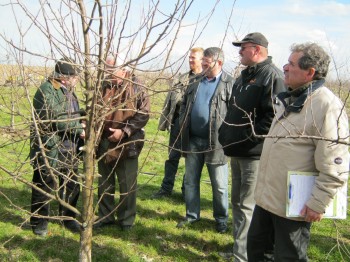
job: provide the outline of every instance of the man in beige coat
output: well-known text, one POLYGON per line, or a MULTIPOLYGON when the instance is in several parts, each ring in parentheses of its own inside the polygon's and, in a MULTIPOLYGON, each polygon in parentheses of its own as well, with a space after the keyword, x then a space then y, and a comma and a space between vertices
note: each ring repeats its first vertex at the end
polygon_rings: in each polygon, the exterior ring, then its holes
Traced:
POLYGON ((321 220, 326 208, 332 200, 337 191, 347 182, 349 167, 348 139, 349 133, 348 120, 343 103, 324 85, 330 61, 328 54, 319 46, 313 43, 293 44, 288 62, 284 67, 285 81, 289 91, 280 93, 276 102, 276 114, 267 137, 264 142, 255 192, 256 205, 248 234, 247 250, 248 254, 248 261, 264 261, 268 253, 273 254, 275 261, 307 261, 307 250, 310 238, 310 224, 321 220), (298 217, 286 217, 288 171, 317 173, 314 184, 311 189, 311 196, 306 202, 298 217), (266 244, 272 239, 274 240, 274 250, 267 250, 266 244))

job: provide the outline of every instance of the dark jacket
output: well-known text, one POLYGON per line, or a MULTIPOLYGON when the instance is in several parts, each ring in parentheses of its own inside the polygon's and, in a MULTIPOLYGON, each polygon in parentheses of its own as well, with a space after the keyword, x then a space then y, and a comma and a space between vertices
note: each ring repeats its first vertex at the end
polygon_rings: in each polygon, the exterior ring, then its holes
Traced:
POLYGON ((224 148, 225 155, 237 157, 253 157, 259 159, 262 151, 263 138, 255 137, 253 131, 257 135, 265 135, 268 133, 274 114, 273 102, 277 94, 285 90, 283 73, 272 62, 271 56, 266 59, 266 60, 252 67, 249 67, 242 71, 240 76, 233 85, 232 95, 230 99, 228 112, 222 125, 219 132, 219 140, 224 148))
POLYGON ((40 86, 34 95, 33 102, 35 122, 33 124, 31 130, 30 157, 33 164, 43 164, 42 153, 40 146, 39 136, 48 161, 51 167, 55 168, 57 165, 57 160, 60 152, 76 153, 68 151, 75 151, 78 140, 83 131, 80 121, 76 118, 80 116, 78 105, 75 94, 73 93, 73 97, 76 101, 76 108, 72 108, 72 104, 67 99, 65 88, 58 82, 51 79, 40 86))
POLYGON ((179 113, 182 99, 185 91, 190 82, 194 79, 196 75, 190 70, 188 73, 182 74, 176 78, 173 82, 171 89, 168 93, 165 101, 163 107, 161 115, 159 120, 158 129, 162 131, 170 130, 175 121, 179 117, 179 113))
MULTIPOLYGON (((227 162, 227 159, 218 140, 218 131, 227 112, 228 103, 231 95, 232 86, 234 81, 230 75, 223 71, 220 80, 212 98, 210 109, 210 114, 209 119, 210 123, 209 128, 209 152, 205 154, 205 162, 212 164, 223 164, 227 162)), ((197 76, 195 80, 188 87, 183 98, 180 110, 180 126, 182 137, 182 150, 184 151, 183 155, 186 156, 186 151, 189 151, 191 112, 197 93, 200 82, 203 76, 197 76)))
POLYGON ((102 137, 99 147, 98 156, 101 156, 106 153, 105 160, 106 162, 116 161, 120 158, 131 158, 138 157, 143 147, 145 134, 144 129, 143 129, 149 119, 150 103, 149 98, 144 87, 142 86, 140 81, 133 75, 131 76, 127 76, 131 81, 124 80, 123 84, 118 86, 109 84, 106 81, 103 85, 103 99, 102 106, 103 110, 102 114, 108 113, 104 122, 102 137), (121 141, 115 142, 109 142, 106 138, 113 134, 109 130, 109 128, 122 129, 126 135, 121 141), (109 92, 113 94, 107 97, 109 92))

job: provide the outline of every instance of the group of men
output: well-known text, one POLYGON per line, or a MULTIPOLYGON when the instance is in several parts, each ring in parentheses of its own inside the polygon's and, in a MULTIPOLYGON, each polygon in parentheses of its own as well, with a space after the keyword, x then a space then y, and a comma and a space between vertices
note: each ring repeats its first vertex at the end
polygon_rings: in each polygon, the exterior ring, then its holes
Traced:
MULTIPOLYGON (((328 54, 316 43, 293 44, 288 62, 283 68, 283 72, 274 65, 268 53, 268 42, 263 34, 255 32, 247 35, 240 41, 233 42, 239 49, 242 64, 245 68, 236 80, 223 70, 224 52, 216 47, 191 49, 189 56, 190 71, 174 81, 166 99, 159 123, 159 130, 170 130, 169 145, 169 157, 165 164, 164 178, 160 188, 151 198, 160 198, 172 194, 180 157, 185 156, 185 171, 182 188, 186 209, 186 217, 177 224, 177 228, 185 228, 200 220, 200 182, 203 165, 207 166, 213 193, 213 213, 218 233, 228 232, 229 203, 228 198, 228 160, 230 160, 232 180, 231 195, 234 240, 233 255, 235 261, 307 261, 307 248, 309 243, 311 222, 321 221, 324 212, 338 190, 347 182, 349 168, 348 139, 349 133, 347 116, 342 103, 324 84, 330 61, 328 54), (317 172, 311 196, 297 218, 286 216, 288 171, 317 172)), ((134 222, 136 210, 137 158, 142 148, 143 129, 149 118, 149 100, 138 80, 126 70, 117 67, 113 58, 111 63, 107 61, 109 77, 104 81, 102 107, 107 111, 97 154, 99 158, 99 218, 96 228, 117 223, 123 230, 130 229, 134 222), (118 207, 114 205, 115 176, 117 176, 121 195, 118 207), (117 222, 114 216, 117 212, 117 222)), ((69 188, 69 183, 76 185, 76 168, 63 167, 64 160, 55 161, 62 150, 60 144, 65 145, 65 137, 75 146, 78 140, 84 138, 84 122, 80 121, 75 106, 77 100, 66 79, 75 74, 75 70, 61 70, 72 65, 60 60, 56 65, 54 76, 40 87, 34 98, 34 106, 39 119, 63 119, 63 121, 47 123, 43 129, 57 132, 57 136, 41 137, 36 152, 32 157, 36 164, 33 181, 38 186, 33 188, 32 207, 32 223, 34 233, 41 235, 47 232, 48 201, 41 191, 53 188, 51 182, 54 173, 46 167, 55 167, 70 179, 62 179, 61 189, 69 188), (47 109, 47 96, 52 96, 54 114, 47 109), (51 162, 43 163, 49 153, 51 162), (44 152, 41 145, 50 150, 44 152), (56 73, 65 77, 56 78, 56 73)), ((67 200, 71 205, 75 205, 79 188, 60 194, 60 200, 67 200)), ((73 230, 78 227, 73 214, 67 213, 64 225, 73 230)))
MULTIPOLYGON (((181 155, 185 157, 185 171, 182 188, 186 206, 186 217, 176 225, 179 229, 200 220, 200 180, 202 168, 206 164, 211 182, 213 194, 213 213, 218 233, 225 233, 228 229, 228 178, 227 157, 230 158, 232 180, 231 195, 234 243, 233 252, 234 261, 307 261, 307 248, 310 238, 310 230, 311 222, 320 221, 325 210, 338 190, 347 182, 349 169, 348 142, 349 133, 347 116, 341 101, 324 84, 330 61, 329 55, 318 45, 313 43, 293 45, 288 62, 283 68, 283 72, 272 63, 272 59, 268 54, 268 41, 263 34, 255 32, 247 35, 241 41, 233 42, 239 49, 242 64, 245 68, 237 79, 233 79, 222 70, 224 55, 219 48, 207 48, 202 55, 202 71, 200 75, 191 68, 192 79, 187 85, 183 85, 182 98, 176 101, 179 109, 179 121, 173 121, 169 114, 169 99, 166 100, 159 125, 159 130, 165 130, 161 124, 167 123, 171 133, 174 128, 176 136, 171 134, 169 142, 169 162, 175 154, 177 161, 170 175, 166 167, 161 188, 151 197, 158 198, 171 195, 173 188, 178 159, 181 155), (317 172, 316 182, 312 189, 312 195, 302 210, 299 217, 286 217, 288 171, 296 171, 305 172, 317 172), (176 143, 171 137, 176 137, 176 143)), ((198 48, 190 51, 190 59, 198 52, 198 48)), ((175 88, 168 93, 169 98, 175 90, 180 93, 179 89, 175 88)))
MULTIPOLYGON (((74 88, 78 82, 78 70, 73 60, 69 58, 63 58, 56 63, 54 71, 47 81, 39 87, 33 99, 34 115, 35 120, 32 130, 30 155, 34 170, 31 207, 32 215, 30 221, 34 234, 44 236, 48 234, 48 223, 50 203, 50 197, 46 194, 54 191, 59 193, 59 216, 63 218, 63 225, 68 229, 74 232, 80 232, 82 228, 80 223, 75 219, 75 212, 71 209, 76 207, 80 189, 78 178, 78 168, 80 151, 85 135, 85 121, 79 109, 78 100, 74 92, 74 88)), ((102 117, 100 132, 100 138, 96 153, 98 160, 98 171, 100 175, 98 186, 99 219, 95 223, 95 228, 116 224, 123 230, 129 230, 133 225, 136 215, 136 197, 138 166, 138 157, 143 147, 145 134, 143 129, 149 119, 150 101, 145 89, 141 83, 131 71, 116 64, 116 57, 109 56, 106 60, 105 71, 105 77, 102 84, 101 96, 99 100, 99 117, 102 117), (116 176, 119 184, 120 197, 118 206, 115 205, 115 180, 116 176), (115 222, 115 212, 117 217, 115 222)))

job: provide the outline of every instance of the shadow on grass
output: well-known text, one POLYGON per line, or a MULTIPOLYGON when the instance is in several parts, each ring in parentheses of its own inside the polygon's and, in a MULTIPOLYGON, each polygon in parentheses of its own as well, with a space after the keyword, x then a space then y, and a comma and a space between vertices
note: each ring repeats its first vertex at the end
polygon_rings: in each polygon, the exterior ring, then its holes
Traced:
MULTIPOLYGON (((131 248, 130 243, 140 248, 135 249, 135 256, 143 257, 142 248, 150 248, 156 251, 155 261, 174 261, 178 260, 185 261, 191 260, 198 261, 220 261, 216 253, 227 250, 232 243, 220 244, 216 237, 209 241, 199 235, 205 231, 215 235, 215 220, 204 218, 187 229, 175 229, 177 223, 184 215, 175 210, 160 213, 155 210, 156 204, 149 202, 150 206, 146 208, 143 204, 150 200, 150 194, 160 188, 154 184, 141 185, 138 195, 138 219, 134 228, 130 231, 122 231, 117 227, 95 230, 92 247, 92 255, 93 261, 110 261, 117 257, 119 261, 129 261, 131 257, 123 252, 123 248, 131 248), (118 246, 119 240, 123 241, 122 246, 118 246), (167 227, 175 227, 169 231, 167 227), (112 238, 99 238, 104 236, 112 238)), ((54 229, 52 234, 45 238, 40 238, 32 234, 30 227, 25 227, 15 231, 11 235, 5 232, 0 232, 0 242, 4 248, 0 252, 1 260, 12 261, 14 249, 20 253, 17 258, 21 260, 29 260, 48 261, 53 258, 65 261, 79 261, 79 241, 75 240, 78 235, 67 235, 65 229, 60 230, 54 229)), ((0 195, 0 221, 6 224, 11 224, 18 227, 30 216, 23 211, 18 211, 17 207, 29 211, 31 197, 30 190, 15 188, 0 188, 1 193, 11 199, 12 204, 4 197, 0 195)), ((171 197, 155 201, 161 204, 173 205, 178 209, 185 205, 180 192, 175 192, 171 197)), ((212 215, 212 201, 201 198, 202 211, 207 208, 212 215)), ((58 207, 53 203, 52 210, 58 207)), ((227 233, 230 240, 230 233, 227 233)))
POLYGON ((221 261, 217 254, 220 252, 225 252, 228 250, 232 249, 232 242, 221 244, 216 240, 213 239, 209 241, 204 238, 198 236, 213 222, 206 219, 205 219, 193 224, 190 228, 182 229, 176 229, 181 233, 177 234, 171 233, 170 230, 164 229, 157 226, 145 226, 145 220, 136 223, 134 227, 129 231, 122 231, 116 226, 112 226, 95 231, 95 234, 113 238, 117 237, 123 240, 123 242, 130 242, 135 243, 139 247, 143 246, 148 249, 156 250, 157 256, 154 261, 221 261))
MULTIPOLYGON (((0 221, 4 223, 0 232, 0 243, 2 248, 0 248, 0 261, 49 261, 53 258, 63 261, 79 261, 79 242, 66 235, 71 233, 62 227, 62 230, 51 230, 50 227, 53 227, 53 224, 61 224, 55 220, 49 223, 49 232, 48 236, 43 238, 32 234, 30 224, 25 220, 30 218, 22 211, 18 211, 17 206, 21 209, 29 209, 30 203, 30 191, 13 188, 1 188, 0 201, 0 221), (22 206, 26 201, 29 205, 22 206), (8 225, 12 225, 18 229, 14 228, 8 225), (7 199, 11 199, 11 203, 7 199)), ((128 258, 124 256, 122 250, 104 245, 102 246, 93 241, 92 246, 92 257, 93 261, 111 261, 111 258, 118 258, 118 261, 128 261, 128 258)), ((54 204, 51 209, 55 209, 58 205, 54 204)), ((74 234, 73 237, 79 236, 78 234, 74 234)))
POLYGON ((126 232, 121 230, 117 225, 110 226, 96 230, 95 234, 113 238, 117 237, 122 239, 125 242, 130 242, 137 243, 138 246, 144 246, 153 250, 157 250, 157 255, 163 259, 155 261, 170 261, 219 261, 218 252, 227 252, 231 250, 233 245, 233 240, 231 236, 231 229, 226 233, 226 237, 229 241, 223 242, 217 239, 225 237, 224 236, 216 237, 211 240, 207 240, 202 234, 218 234, 215 229, 215 223, 214 219, 203 218, 199 221, 185 228, 176 228, 177 223, 182 216, 176 211, 165 212, 160 214, 155 210, 138 205, 138 219, 132 229, 126 232))
POLYGON ((29 191, 25 190, 21 190, 14 188, 6 188, 0 187, 0 203, 1 201, 0 210, 0 221, 6 223, 10 223, 16 226, 20 226, 23 222, 23 212, 17 210, 29 210, 30 202, 30 195, 29 191), (27 201, 28 205, 24 205, 27 201))
MULTIPOLYGON (((0 238, 0 243, 6 243, 2 246, 3 248, 2 255, 0 254, 1 261, 19 261, 25 259, 25 260, 50 261, 54 258, 54 260, 59 259, 56 261, 79 261, 79 241, 74 240, 63 236, 50 236, 43 238, 34 236, 31 238, 25 236, 15 235, 17 236, 5 237, 0 238), (25 250, 27 251, 26 255, 22 255, 25 257, 19 258, 20 254, 23 254, 25 250), (13 260, 14 258, 18 259, 13 260)), ((118 261, 128 261, 128 259, 121 251, 114 248, 103 246, 103 247, 93 242, 92 245, 92 261, 111 261, 111 258, 118 258, 118 261)))
POLYGON ((336 232, 332 232, 330 231, 326 233, 324 232, 321 233, 311 232, 311 239, 309 249, 309 255, 310 261, 328 261, 332 262, 345 261, 350 261, 350 256, 348 250, 350 249, 350 245, 349 238, 344 237, 344 232, 346 236, 349 231, 349 228, 345 229, 338 229, 343 232, 343 238, 340 238, 339 234, 338 237, 336 232))
MULTIPOLYGON (((155 201, 166 202, 170 204, 178 205, 182 205, 185 206, 185 201, 182 195, 181 189, 180 192, 177 188, 173 190, 171 196, 158 199, 152 199, 152 195, 160 189, 160 184, 159 186, 149 183, 145 184, 141 184, 139 183, 138 187, 138 191, 137 198, 140 200, 150 200, 155 201)), ((204 193, 201 193, 201 198, 200 202, 201 208, 202 211, 207 210, 209 211, 212 210, 212 199, 205 198, 203 197, 204 193)))

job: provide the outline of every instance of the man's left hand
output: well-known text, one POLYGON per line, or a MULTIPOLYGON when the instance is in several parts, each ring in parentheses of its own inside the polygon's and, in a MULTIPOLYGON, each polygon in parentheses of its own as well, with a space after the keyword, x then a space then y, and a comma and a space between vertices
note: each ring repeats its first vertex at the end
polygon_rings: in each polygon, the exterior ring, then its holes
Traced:
POLYGON ((323 214, 321 214, 311 209, 307 206, 305 205, 302 210, 301 209, 300 215, 303 216, 306 222, 317 222, 321 220, 323 216, 323 214))

